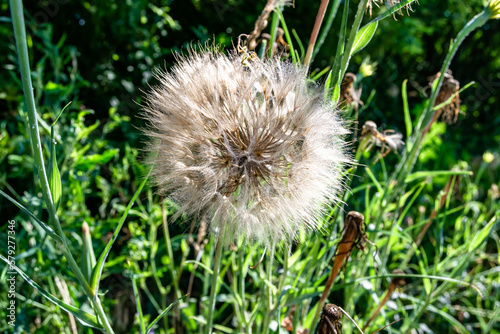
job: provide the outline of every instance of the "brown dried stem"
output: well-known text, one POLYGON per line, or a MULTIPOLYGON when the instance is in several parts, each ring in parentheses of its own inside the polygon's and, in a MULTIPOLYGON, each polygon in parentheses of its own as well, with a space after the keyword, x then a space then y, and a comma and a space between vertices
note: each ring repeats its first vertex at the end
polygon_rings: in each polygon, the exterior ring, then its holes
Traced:
MULTIPOLYGON (((387 302, 393 293, 398 287, 403 285, 407 283, 400 277, 394 277, 392 280, 384 297, 377 307, 374 313, 373 314, 366 323, 363 328, 363 331, 367 328, 372 321, 377 317, 381 309, 387 302)), ((394 270, 393 274, 404 274, 404 272, 398 269, 394 270)))
POLYGON ((329 2, 329 0, 322 0, 319 8, 314 26, 311 35, 309 43, 303 63, 306 67, 309 66, 316 42, 322 22, 329 2))
POLYGON ((255 24, 254 30, 248 35, 247 44, 249 50, 254 50, 257 45, 257 39, 260 35, 262 31, 267 27, 268 22, 268 18, 270 14, 274 9, 276 5, 277 1, 275 0, 268 0, 261 14, 257 20, 255 24))

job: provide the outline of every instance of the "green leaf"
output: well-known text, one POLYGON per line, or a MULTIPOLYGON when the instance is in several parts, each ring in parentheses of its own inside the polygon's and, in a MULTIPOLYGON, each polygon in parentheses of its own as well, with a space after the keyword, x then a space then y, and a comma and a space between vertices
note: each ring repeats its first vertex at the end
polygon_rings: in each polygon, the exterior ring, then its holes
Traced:
POLYGON ((406 129, 406 135, 409 139, 412 133, 412 122, 409 107, 407 93, 407 85, 408 79, 405 79, 402 85, 402 93, 403 105, 404 117, 406 129))
POLYGON ((156 326, 156 323, 168 313, 174 305, 176 305, 180 300, 185 298, 187 295, 178 299, 172 303, 163 311, 159 314, 147 328, 145 333, 149 333, 152 329, 155 324, 156 326))
POLYGON ((116 240, 132 206, 144 187, 149 177, 149 172, 148 174, 141 183, 139 187, 130 201, 117 226, 114 232, 112 237, 107 244, 105 248, 98 259, 96 265, 93 270, 91 275, 90 282, 90 286, 93 292, 96 293, 98 292, 100 280, 105 263, 110 251, 112 246, 116 240))
POLYGON ((81 264, 82 272, 86 279, 90 280, 91 275, 92 271, 95 266, 96 262, 96 258, 94 252, 92 244, 92 239, 89 228, 88 224, 84 221, 82 225, 82 246, 83 250, 82 253, 82 260, 81 264))
POLYGON ((335 104, 333 105, 337 105, 338 102, 340 98, 340 83, 336 83, 334 88, 332 96, 332 102, 335 104))
POLYGON ((48 172, 48 176, 49 186, 52 198, 53 203, 56 210, 58 209, 61 201, 62 193, 62 187, 60 174, 57 162, 55 145, 54 132, 54 127, 52 124, 51 129, 51 140, 50 149, 51 149, 49 161, 48 172))
POLYGON ((475 234, 474 237, 469 246, 469 253, 470 253, 476 250, 486 239, 488 237, 494 226, 500 222, 500 218, 496 217, 493 217, 490 221, 480 232, 475 234))
POLYGON ((88 170, 93 168, 97 165, 102 165, 107 163, 114 157, 119 153, 119 149, 112 149, 104 151, 102 154, 94 154, 80 157, 76 160, 75 164, 75 168, 83 170, 88 170))
POLYGON ((293 43, 284 18, 280 10, 278 9, 279 10, 275 10, 275 12, 278 16, 280 20, 285 36, 287 42, 290 49, 290 53, 292 57, 292 60, 295 65, 298 65, 298 60, 294 50, 293 43))
POLYGON ((324 89, 324 98, 326 102, 330 93, 330 89, 332 76, 332 72, 330 69, 330 71, 325 82, 324 89))
POLYGON ((18 207, 19 209, 30 217, 38 224, 54 239, 60 242, 62 242, 61 238, 54 232, 52 228, 40 220, 27 209, 22 205, 14 199, 1 190, 0 191, 0 195, 4 196, 4 197, 18 207))
POLYGON ((470 176, 474 174, 470 171, 420 171, 411 174, 406 177, 405 182, 406 183, 407 183, 423 178, 442 176, 464 175, 470 176))
POLYGON ((57 116, 53 123, 52 122, 52 126, 54 126, 62 114, 66 109, 72 102, 71 100, 70 102, 66 104, 57 116))
POLYGON ((98 323, 96 316, 93 315, 73 306, 66 303, 62 301, 44 289, 30 278, 30 277, 19 268, 15 265, 9 262, 4 256, 0 255, 0 259, 4 261, 10 268, 14 270, 30 285, 51 302, 62 309, 71 314, 80 321, 83 325, 99 329, 103 329, 98 323))
POLYGON ((354 44, 351 51, 351 56, 356 53, 363 49, 371 40, 375 33, 378 26, 378 22, 376 21, 363 26, 357 33, 355 39, 354 44))
MULTIPOLYGON (((332 66, 332 72, 334 73, 333 80, 330 86, 335 86, 338 84, 340 85, 341 78, 339 78, 340 72, 341 61, 345 46, 345 42, 347 31, 347 20, 349 13, 349 0, 345 0, 341 24, 340 31, 334 62, 332 66)), ((337 103, 339 99, 332 99, 333 102, 337 103)))

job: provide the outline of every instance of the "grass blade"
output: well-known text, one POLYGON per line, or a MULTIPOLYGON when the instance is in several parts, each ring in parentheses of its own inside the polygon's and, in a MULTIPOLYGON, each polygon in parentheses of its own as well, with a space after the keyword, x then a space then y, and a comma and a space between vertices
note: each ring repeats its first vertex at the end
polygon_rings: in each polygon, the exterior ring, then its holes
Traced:
POLYGON ((109 241, 105 248, 102 252, 97 261, 96 265, 93 270, 90 281, 90 287, 94 293, 97 293, 101 276, 107 257, 108 256, 112 246, 116 240, 125 221, 127 217, 129 212, 146 183, 149 176, 149 172, 148 174, 141 183, 139 187, 130 201, 117 226, 114 232, 112 237, 109 241))
POLYGON ((151 324, 147 327, 146 332, 147 333, 149 333, 152 329, 154 325, 166 315, 172 308, 175 305, 182 299, 184 299, 187 295, 183 297, 178 299, 172 303, 155 318, 151 324))
POLYGON ((103 328, 98 324, 97 319, 95 316, 80 309, 66 303, 62 301, 44 289, 30 278, 30 277, 19 268, 8 261, 4 256, 0 255, 0 259, 4 261, 10 268, 15 270, 26 282, 34 288, 42 295, 51 302, 67 312, 71 314, 80 321, 83 325, 99 329, 103 328))
MULTIPOLYGON (((409 108, 407 92, 407 85, 408 79, 404 80, 404 81, 402 85, 402 89, 401 94, 402 92, 403 106, 404 116, 406 131, 406 137, 409 139, 412 133, 412 127, 413 127, 409 108)), ((406 149, 409 150, 409 144, 406 149)))
POLYGON ((468 171, 420 171, 411 174, 406 177, 405 182, 405 183, 409 183, 416 180, 424 178, 442 176, 464 175, 468 176, 472 176, 474 172, 468 171))
POLYGON ((32 213, 22 205, 14 199, 1 190, 0 191, 0 195, 4 196, 5 198, 11 202, 31 218, 44 229, 44 231, 48 233, 52 238, 60 242, 62 242, 61 238, 54 232, 52 228, 45 223, 40 220, 32 213))

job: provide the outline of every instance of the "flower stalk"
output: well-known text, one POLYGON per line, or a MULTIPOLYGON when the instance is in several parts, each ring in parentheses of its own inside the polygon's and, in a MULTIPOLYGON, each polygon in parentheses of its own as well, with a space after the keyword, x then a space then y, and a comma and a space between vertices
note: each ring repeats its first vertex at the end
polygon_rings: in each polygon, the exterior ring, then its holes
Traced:
MULTIPOLYGON (((419 154, 424 136, 424 126, 430 122, 433 116, 433 110, 435 102, 445 77, 443 75, 436 79, 438 82, 433 87, 432 93, 426 108, 420 117, 414 132, 414 137, 410 145, 412 149, 405 152, 399 164, 394 173, 386 184, 386 188, 382 195, 380 202, 384 205, 391 203, 394 198, 399 195, 400 191, 389 191, 389 188, 395 184, 399 185, 403 185, 405 176, 409 174, 413 168, 419 154)), ((442 66, 440 73, 446 73, 449 68, 456 53, 466 37, 476 29, 484 25, 492 16, 491 9, 488 7, 483 11, 472 18, 462 29, 458 34, 455 40, 451 44, 442 66)), ((402 186, 401 191, 404 191, 404 186, 402 186)))
POLYGON ((218 285, 218 280, 220 269, 221 262, 221 258, 224 246, 224 230, 222 229, 217 232, 217 239, 215 247, 214 264, 212 276, 210 295, 208 313, 207 320, 207 324, 205 328, 205 334, 211 334, 212 330, 213 321, 213 317, 215 309, 215 302, 218 285))
POLYGON ((13 24, 16 47, 18 54, 23 89, 28 116, 30 137, 33 149, 33 155, 38 176, 49 215, 49 219, 51 223, 56 229, 56 233, 60 236, 63 246, 61 249, 79 283, 83 288, 85 293, 93 305, 101 324, 108 333, 114 333, 109 323, 96 293, 92 291, 87 280, 83 274, 69 250, 69 246, 68 241, 64 234, 60 223, 56 213, 56 208, 51 193, 48 179, 45 167, 36 113, 37 114, 31 79, 31 75, 26 37, 22 0, 10 0, 11 13, 13 24))

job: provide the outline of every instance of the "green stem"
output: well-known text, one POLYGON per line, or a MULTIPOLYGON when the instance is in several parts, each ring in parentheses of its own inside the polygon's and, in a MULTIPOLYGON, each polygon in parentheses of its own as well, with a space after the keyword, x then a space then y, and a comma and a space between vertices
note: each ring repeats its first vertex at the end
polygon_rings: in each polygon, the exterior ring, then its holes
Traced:
POLYGON ((30 71, 28 51, 26 40, 26 34, 24 21, 22 0, 10 0, 10 5, 16 45, 18 52, 20 70, 26 106, 28 114, 31 141, 32 143, 34 159, 39 179, 41 184, 42 192, 49 214, 50 220, 56 228, 57 234, 61 237, 63 246, 62 251, 78 281, 83 287, 86 294, 90 300, 97 301, 93 304, 97 306, 95 310, 102 322, 107 332, 114 333, 108 322, 97 296, 91 289, 88 283, 69 250, 68 242, 62 230, 56 211, 50 190, 43 157, 42 146, 40 139, 36 110, 30 71))
POLYGON ((277 13, 277 11, 282 10, 279 8, 275 8, 274 12, 273 13, 271 24, 270 35, 271 37, 268 43, 269 43, 269 50, 268 57, 271 58, 273 57, 274 41, 275 43, 276 37, 276 33, 279 23, 279 17, 277 13))
MULTIPOLYGON (((397 186, 402 185, 400 189, 404 191, 404 177, 409 174, 413 168, 419 154, 424 136, 421 129, 431 120, 433 115, 432 110, 443 81, 445 75, 441 75, 438 79, 438 83, 433 90, 427 106, 420 118, 414 132, 414 136, 412 148, 410 152, 405 152, 401 161, 393 175, 386 184, 386 188, 381 199, 382 206, 385 206, 384 201, 384 197, 388 194, 390 194, 385 203, 392 203, 392 200, 401 192, 397 191, 389 191, 389 187, 396 181, 397 186)), ((452 43, 444 61, 440 72, 444 73, 449 69, 451 62, 462 43, 469 34, 476 29, 484 25, 489 20, 489 12, 483 11, 470 20, 459 33, 456 39, 452 43)))
POLYGON ((141 305, 139 293, 137 286, 135 275, 134 272, 131 276, 132 285, 136 303, 136 307, 138 315, 139 320, 139 324, 141 331, 142 334, 146 334, 146 327, 143 315, 142 307, 141 305))
POLYGON ((165 244, 170 261, 169 262, 169 270, 172 276, 172 281, 175 291, 176 299, 180 299, 182 296, 179 286, 177 278, 177 272, 175 268, 174 262, 174 258, 171 240, 168 227, 167 218, 167 214, 164 207, 164 201, 162 201, 163 227, 165 239, 165 244))
POLYGON ((114 332, 110 324, 106 315, 99 299, 96 294, 93 300, 92 305, 94 306, 93 308, 95 311, 97 315, 101 325, 105 328, 106 332, 110 334, 114 334, 114 332))
POLYGON ((218 278, 220 270, 221 258, 222 253, 223 249, 224 237, 224 232, 223 228, 218 231, 218 235, 216 243, 216 246, 214 258, 214 265, 213 269, 211 287, 209 305, 207 321, 207 325, 205 327, 205 334, 211 334, 213 321, 213 317, 215 306, 215 299, 217 291, 218 283, 218 278))
POLYGON ((272 290, 270 285, 272 281, 273 275, 272 277, 273 260, 274 258, 275 244, 273 243, 270 248, 269 256, 266 262, 266 278, 268 282, 266 285, 266 290, 265 311, 263 319, 263 325, 262 330, 264 334, 270 332, 269 327, 273 314, 275 310, 273 307, 273 301, 272 303, 273 295, 272 290))
POLYGON ((347 45, 343 53, 341 66, 340 71, 340 76, 338 77, 339 83, 342 80, 347 69, 351 55, 351 51, 355 41, 357 33, 360 27, 364 14, 368 0, 360 0, 357 11, 350 33, 347 45))

